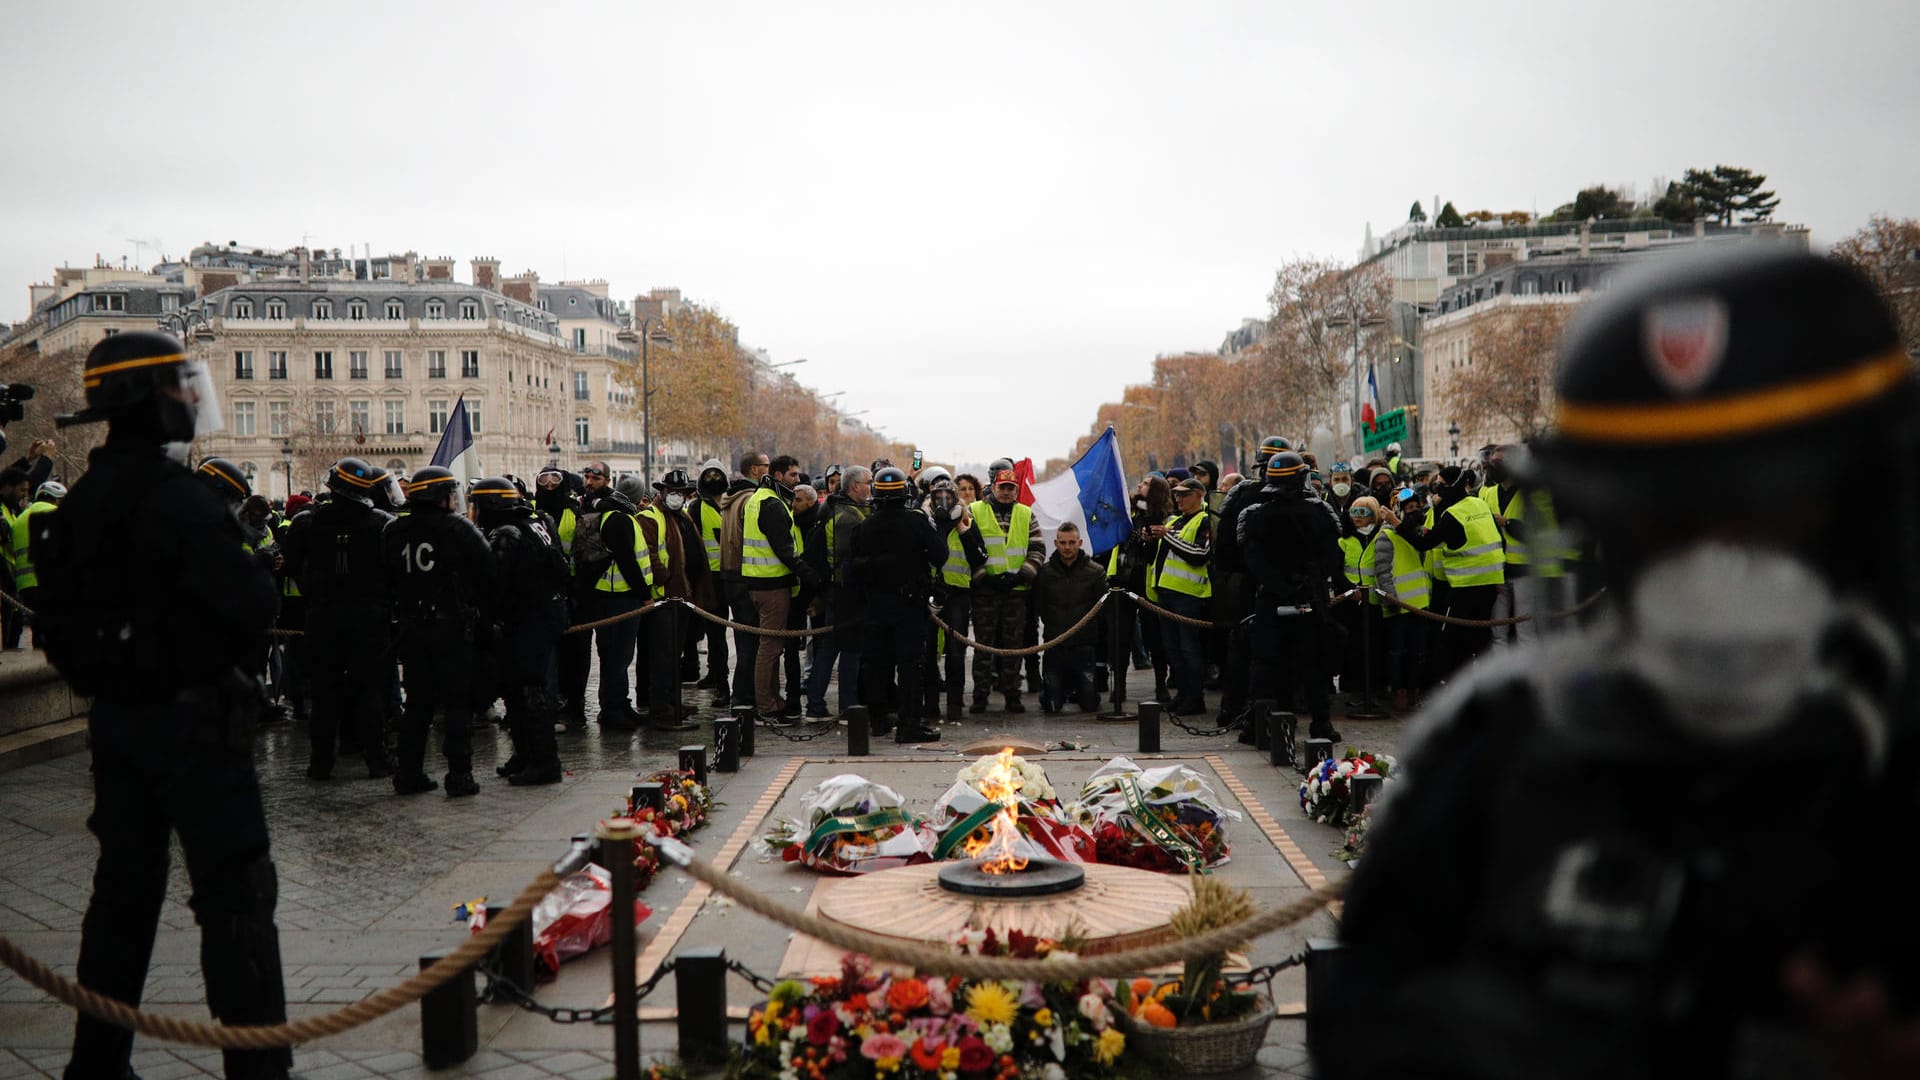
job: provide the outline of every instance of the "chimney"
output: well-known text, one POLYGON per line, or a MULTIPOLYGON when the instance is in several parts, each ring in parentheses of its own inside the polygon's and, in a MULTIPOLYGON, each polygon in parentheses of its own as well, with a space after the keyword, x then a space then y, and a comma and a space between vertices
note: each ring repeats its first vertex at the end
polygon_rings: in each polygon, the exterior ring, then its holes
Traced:
POLYGON ((1591 221, 1581 221, 1579 236, 1580 240, 1579 251, 1580 255, 1583 259, 1590 256, 1591 248, 1591 221))
POLYGON ((311 276, 311 266, 310 251, 304 246, 297 248, 299 264, 300 279, 303 285, 309 283, 311 276))
POLYGON ((521 274, 506 278, 500 290, 508 297, 529 305, 535 304, 539 279, 537 272, 529 270, 521 274))
POLYGON ((389 256, 389 273, 392 280, 406 284, 411 284, 417 282, 417 252, 409 251, 402 255, 389 256))
POLYGON ((453 282, 454 259, 439 257, 425 260, 425 280, 431 282, 453 282))
POLYGON ((499 271, 500 261, 489 257, 479 257, 471 260, 472 282, 475 286, 492 292, 500 291, 499 271))

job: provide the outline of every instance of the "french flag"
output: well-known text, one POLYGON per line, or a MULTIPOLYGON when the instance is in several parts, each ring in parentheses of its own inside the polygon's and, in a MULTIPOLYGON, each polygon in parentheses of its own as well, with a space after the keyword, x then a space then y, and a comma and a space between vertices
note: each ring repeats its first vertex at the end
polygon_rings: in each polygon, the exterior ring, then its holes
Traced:
POLYGON ((429 464, 446 468, 465 481, 474 481, 480 476, 470 419, 462 395, 456 402, 444 428, 441 439, 429 464))
POLYGON ((1368 393, 1368 400, 1362 404, 1361 421, 1367 430, 1374 430, 1376 426, 1376 419, 1380 414, 1378 388, 1374 370, 1370 363, 1367 377, 1368 393))
POLYGON ((1030 486, 1031 508, 1050 548, 1054 531, 1062 521, 1072 521, 1079 527, 1089 552, 1099 556, 1125 541, 1132 528, 1128 486, 1121 463, 1114 430, 1110 426, 1066 472, 1030 486))

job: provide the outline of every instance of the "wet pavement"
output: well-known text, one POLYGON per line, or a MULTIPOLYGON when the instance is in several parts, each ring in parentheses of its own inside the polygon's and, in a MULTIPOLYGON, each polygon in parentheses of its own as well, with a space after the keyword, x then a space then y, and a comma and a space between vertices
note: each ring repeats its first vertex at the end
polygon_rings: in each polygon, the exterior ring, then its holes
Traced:
MULTIPOLYGON (((305 729, 283 722, 261 732, 256 755, 281 884, 278 915, 291 1014, 315 1016, 412 975, 422 953, 460 941, 452 907, 484 895, 503 902, 567 848, 569 838, 622 809, 627 789, 639 776, 674 765, 679 745, 710 741, 710 729, 681 733, 588 731, 560 737, 567 781, 549 787, 513 788, 492 774, 510 746, 494 726, 475 731, 474 771, 483 788, 479 797, 449 800, 438 792, 405 798, 345 761, 328 783, 305 780, 305 729)), ((0 932, 71 977, 96 851, 84 823, 92 802, 87 756, 76 754, 11 772, 0 783, 0 932)), ((781 813, 824 771, 859 771, 900 788, 923 813, 951 778, 945 771, 847 760, 839 732, 811 743, 790 743, 763 728, 755 755, 735 774, 713 774, 716 808, 708 825, 692 837, 697 852, 712 858, 793 755, 816 759, 786 793, 781 813)), ((611 1076, 611 1028, 557 1024, 502 1004, 481 1007, 481 1055, 438 1076, 611 1076)), ((1135 751, 1136 727, 1077 714, 1048 716, 1027 696, 1028 713, 1010 717, 995 710, 946 726, 942 745, 909 749, 876 738, 875 754, 959 766, 958 746, 993 733, 1086 745, 1078 753, 1102 758, 1135 751)), ((1339 831, 1303 820, 1295 797, 1298 779, 1226 736, 1195 737, 1168 725, 1162 750, 1197 765, 1202 754, 1219 754, 1316 867, 1331 877, 1346 872, 1332 854, 1341 842, 1339 831)), ((312 1078, 421 1074, 418 1008, 408 1007, 353 1032, 296 1049, 296 1074, 312 1078)), ((10 973, 0 970, 0 1077, 58 1074, 73 1030, 71 1013, 10 973)), ((152 1010, 195 1019, 206 1016, 184 871, 177 857, 145 1000, 152 1010)), ((754 970, 773 975, 788 937, 782 929, 709 902, 682 943, 721 940, 754 970)), ((1227 875, 1270 904, 1303 888, 1299 877, 1249 825, 1227 875)), ((563 966, 559 979, 537 991, 542 1003, 592 1007, 604 1001, 611 985, 604 949, 563 966)), ((138 1040, 136 1067, 147 1080, 219 1072, 218 1053, 138 1040)), ((1306 1075, 1302 1022, 1276 1021, 1254 1076, 1306 1075)), ((656 913, 640 930, 643 947, 691 886, 685 876, 668 870, 641 895, 656 913)), ((764 866, 750 849, 735 866, 748 879, 781 871, 766 887, 801 905, 810 879, 796 867, 764 866)), ((1404 726, 1398 721, 1338 722, 1349 745, 1394 753, 1404 726)), ((675 1031, 669 1022, 643 1024, 644 1056, 670 1053, 675 1031)), ((1259 944, 1255 962, 1297 950, 1299 938, 1283 933, 1259 944)), ((735 1006, 753 1000, 752 988, 736 978, 729 990, 735 1006)), ((712 717, 707 693, 687 686, 684 699, 712 717)), ((1151 689, 1151 679, 1136 671, 1128 681, 1131 698, 1151 689)), ((1299 993, 1297 971, 1276 986, 1281 1001, 1299 993)), ((671 1004, 670 977, 652 1003, 671 1004)), ((429 754, 428 774, 444 771, 429 754)))

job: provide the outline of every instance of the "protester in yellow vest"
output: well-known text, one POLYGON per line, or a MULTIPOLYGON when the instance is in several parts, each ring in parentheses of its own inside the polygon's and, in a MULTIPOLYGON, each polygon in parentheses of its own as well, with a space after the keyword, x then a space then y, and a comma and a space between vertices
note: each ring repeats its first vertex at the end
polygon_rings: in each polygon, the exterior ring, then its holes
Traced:
MULTIPOLYGON (((1029 611, 1025 596, 1046 557, 1044 540, 1034 524, 1032 511, 1018 500, 1019 483, 1011 468, 998 471, 992 478, 991 498, 973 503, 968 512, 973 527, 978 530, 986 551, 986 562, 974 573, 971 592, 974 638, 981 643, 1005 649, 1018 649, 1023 643, 1029 611)), ((973 662, 974 692, 969 712, 985 712, 990 690, 996 687, 1003 694, 1006 712, 1022 714, 1020 660, 1016 657, 998 657, 976 650, 973 662)))
MULTIPOLYGON (((759 626, 764 630, 787 630, 792 600, 803 581, 814 584, 817 574, 803 561, 804 544, 791 509, 792 492, 799 479, 798 461, 789 455, 772 457, 767 474, 747 501, 741 517, 741 576, 754 606, 759 626)), ((782 698, 777 680, 784 651, 778 640, 761 641, 754 652, 753 687, 756 710, 762 719, 779 726, 792 719, 783 715, 791 704, 798 715, 800 687, 790 687, 794 700, 782 698)))
MULTIPOLYGON (((34 520, 42 515, 53 513, 66 494, 67 488, 56 480, 46 480, 37 488, 33 502, 12 518, 10 544, 14 584, 21 602, 27 609, 35 609, 39 603, 39 581, 31 539, 34 528, 45 523, 34 520)), ((27 624, 32 626, 32 644, 35 649, 43 647, 41 627, 30 616, 27 624)))
MULTIPOLYGON (((1210 622, 1212 588, 1209 573, 1215 516, 1207 510, 1205 486, 1191 479, 1179 481, 1172 489, 1176 513, 1151 530, 1160 543, 1148 580, 1148 597, 1179 616, 1210 622)), ((1174 716, 1204 715, 1205 652, 1204 637, 1207 627, 1167 618, 1162 629, 1168 633, 1174 697, 1171 707, 1174 716)))
MULTIPOLYGON (((1448 584, 1447 615, 1466 620, 1490 620, 1499 585, 1504 581, 1504 546, 1490 508, 1470 488, 1465 470, 1453 465, 1441 470, 1431 487, 1438 511, 1432 528, 1426 529, 1403 522, 1400 532, 1418 551, 1439 550, 1441 571, 1448 584)), ((1441 632, 1435 681, 1443 680, 1489 647, 1492 639, 1491 628, 1447 624, 1441 632)))
MULTIPOLYGON (((1392 708, 1403 711, 1417 705, 1424 691, 1429 625, 1426 619, 1410 614, 1402 605, 1418 610, 1428 610, 1432 585, 1422 554, 1392 526, 1377 532, 1366 555, 1372 567, 1372 585, 1380 594, 1381 625, 1384 630, 1387 684, 1392 688, 1392 708)), ((1398 492, 1399 509, 1388 524, 1424 519, 1427 509, 1424 499, 1409 487, 1398 492)))

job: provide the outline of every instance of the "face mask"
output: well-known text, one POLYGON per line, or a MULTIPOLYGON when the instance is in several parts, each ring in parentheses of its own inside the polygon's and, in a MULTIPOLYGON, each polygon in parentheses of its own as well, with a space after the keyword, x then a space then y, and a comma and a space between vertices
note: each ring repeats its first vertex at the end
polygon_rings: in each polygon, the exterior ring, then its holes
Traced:
POLYGON ((1332 485, 1332 490, 1335 496, 1339 498, 1345 498, 1351 490, 1351 485, 1344 482, 1337 482, 1332 485))
POLYGON ((1133 507, 1136 512, 1145 512, 1147 508, 1147 503, 1145 499, 1136 499, 1133 504, 1133 507))
POLYGON ((684 507, 686 500, 684 495, 677 492, 667 494, 664 501, 668 509, 678 511, 684 507))

